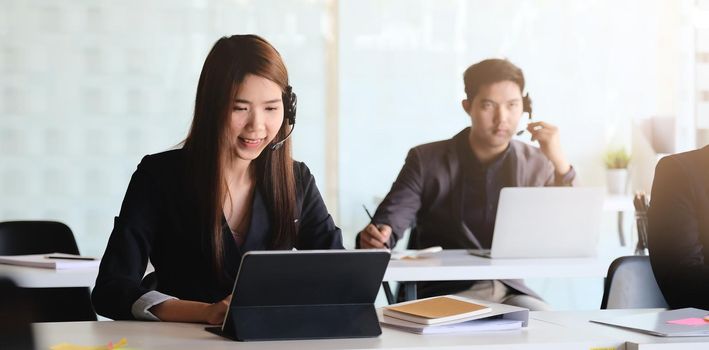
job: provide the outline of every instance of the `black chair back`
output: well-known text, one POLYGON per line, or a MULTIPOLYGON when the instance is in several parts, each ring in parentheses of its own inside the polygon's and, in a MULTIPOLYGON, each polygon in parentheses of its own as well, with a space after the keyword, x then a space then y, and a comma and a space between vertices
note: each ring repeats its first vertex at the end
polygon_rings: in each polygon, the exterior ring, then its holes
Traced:
MULTIPOLYGON (((79 254, 79 250, 71 230, 68 226, 60 222, 48 221, 10 221, 8 222, 0 222, 0 255, 18 255, 58 253, 79 254)), ((89 287, 64 287, 62 288, 19 288, 23 297, 31 301, 35 308, 31 322, 91 321, 96 321, 97 317, 91 303, 89 287)))
POLYGON ((9 221, 7 222, 0 222, 0 255, 13 255, 44 254, 57 252, 71 254, 79 254, 79 250, 71 230, 68 226, 60 222, 48 221, 9 221))
POLYGON ((647 308, 667 308, 668 306, 661 291, 658 286, 648 256, 636 256, 625 256, 615 259, 610 265, 604 286, 604 292, 601 304, 601 309, 647 308))

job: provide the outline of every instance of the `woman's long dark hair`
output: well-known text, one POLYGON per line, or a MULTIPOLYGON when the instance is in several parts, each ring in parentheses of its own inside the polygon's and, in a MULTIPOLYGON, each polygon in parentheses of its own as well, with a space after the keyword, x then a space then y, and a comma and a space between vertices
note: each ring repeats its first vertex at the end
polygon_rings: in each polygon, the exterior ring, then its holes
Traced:
MULTIPOLYGON (((236 135, 230 135, 229 124, 233 100, 246 75, 256 75, 274 82, 284 91, 289 84, 287 70, 278 51, 265 40, 255 35, 235 35, 217 40, 206 59, 198 83, 193 121, 184 145, 189 162, 191 177, 200 211, 198 215, 212 251, 212 262, 217 276, 223 276, 224 262, 224 246, 222 234, 223 203, 228 192, 224 175, 224 168, 231 151, 232 139, 236 135)), ((290 140, 286 140, 282 147, 274 151, 267 146, 251 165, 255 173, 256 185, 263 193, 271 217, 273 237, 270 248, 290 248, 296 239, 295 210, 296 205, 295 184, 290 140)), ((274 140, 282 140, 286 135, 288 124, 285 119, 274 140)))

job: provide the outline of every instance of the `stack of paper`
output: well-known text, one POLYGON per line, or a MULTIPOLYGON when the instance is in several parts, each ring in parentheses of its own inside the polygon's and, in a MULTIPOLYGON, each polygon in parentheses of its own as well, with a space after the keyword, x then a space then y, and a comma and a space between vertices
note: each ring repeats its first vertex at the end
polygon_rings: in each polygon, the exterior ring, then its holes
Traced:
POLYGON ((5 264, 54 269, 65 269, 88 268, 95 268, 99 266, 100 260, 88 257, 83 257, 75 255, 58 253, 51 254, 18 255, 10 256, 0 256, 0 263, 5 264))
POLYGON ((461 322, 456 322, 451 324, 447 323, 435 325, 428 325, 418 324, 384 316, 386 318, 381 321, 382 324, 391 328, 418 334, 437 334, 460 333, 507 330, 522 329, 522 321, 518 320, 502 319, 497 318, 472 320, 461 322))
POLYGON ((384 326, 418 334, 436 334, 470 332, 493 331, 519 329, 527 324, 529 310, 506 305, 490 303, 485 304, 458 296, 448 295, 423 299, 396 304, 383 308, 380 318, 380 323, 384 326))

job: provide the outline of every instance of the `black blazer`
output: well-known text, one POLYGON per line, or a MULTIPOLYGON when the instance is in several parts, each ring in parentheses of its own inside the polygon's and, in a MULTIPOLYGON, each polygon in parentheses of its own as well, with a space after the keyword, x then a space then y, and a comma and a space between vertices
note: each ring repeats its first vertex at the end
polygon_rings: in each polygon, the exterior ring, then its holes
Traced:
MULTIPOLYGON (((251 223, 244 243, 240 248, 236 245, 225 220, 223 220, 225 269, 221 278, 217 278, 211 266, 211 248, 201 231, 196 214, 197 210, 194 193, 189 190, 187 175, 190 171, 186 163, 185 151, 180 149, 147 156, 141 162, 132 177, 102 260, 96 283, 92 293, 93 304, 98 314, 113 319, 132 319, 131 306, 135 301, 149 290, 140 285, 149 258, 155 269, 158 291, 181 299, 211 303, 221 300, 231 292, 242 254, 252 250, 266 250, 272 236, 270 214, 261 191, 255 190, 252 206, 251 223)), ((305 164, 295 161, 294 166, 296 182, 299 235, 294 247, 298 249, 343 249, 341 231, 334 223, 325 206, 311 173, 305 164)))
POLYGON ((709 310, 709 146, 701 149, 662 158, 657 165, 651 193, 651 203, 648 213, 648 245, 651 264, 659 286, 666 300, 671 308, 695 307, 709 310))

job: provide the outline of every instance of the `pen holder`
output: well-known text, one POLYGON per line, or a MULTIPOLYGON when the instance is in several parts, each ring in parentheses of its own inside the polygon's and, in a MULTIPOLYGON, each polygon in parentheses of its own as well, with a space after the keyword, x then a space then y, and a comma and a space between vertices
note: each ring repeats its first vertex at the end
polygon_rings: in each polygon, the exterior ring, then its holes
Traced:
POLYGON ((636 211, 635 214, 637 234, 637 242, 635 250, 635 255, 647 255, 647 211, 636 211))

